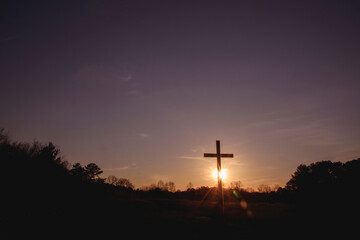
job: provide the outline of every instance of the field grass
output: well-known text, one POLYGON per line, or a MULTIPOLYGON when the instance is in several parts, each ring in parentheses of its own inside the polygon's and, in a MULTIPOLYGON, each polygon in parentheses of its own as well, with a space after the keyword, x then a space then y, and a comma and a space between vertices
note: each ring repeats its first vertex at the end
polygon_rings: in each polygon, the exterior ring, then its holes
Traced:
POLYGON ((37 212, 26 213, 20 218, 12 218, 12 224, 6 223, 8 229, 15 226, 19 231, 8 232, 8 237, 3 239, 23 239, 22 233, 26 233, 26 237, 32 237, 50 239, 120 239, 125 235, 130 239, 146 238, 167 239, 226 239, 262 239, 267 238, 286 239, 309 238, 309 236, 317 236, 322 237, 331 235, 339 226, 318 223, 315 215, 299 215, 299 209, 296 205, 285 203, 256 202, 258 203, 225 202, 224 213, 222 214, 216 201, 205 201, 181 199, 149 198, 136 198, 118 198, 104 199, 67 207, 61 211, 37 212))
MULTIPOLYGON (((117 211, 121 212, 131 224, 131 226, 137 225, 140 228, 144 229, 150 234, 157 233, 159 229, 177 233, 177 235, 188 235, 202 237, 225 236, 260 237, 263 233, 259 228, 263 230, 268 229, 279 229, 284 227, 288 228, 287 223, 292 222, 295 217, 296 209, 294 205, 281 203, 250 203, 246 206, 237 202, 225 202, 224 213, 222 214, 216 201, 205 201, 177 199, 138 199, 130 201, 121 199, 123 200, 114 200, 112 204, 119 204, 123 207, 118 207, 117 211)), ((116 210, 116 207, 111 208, 116 210)))

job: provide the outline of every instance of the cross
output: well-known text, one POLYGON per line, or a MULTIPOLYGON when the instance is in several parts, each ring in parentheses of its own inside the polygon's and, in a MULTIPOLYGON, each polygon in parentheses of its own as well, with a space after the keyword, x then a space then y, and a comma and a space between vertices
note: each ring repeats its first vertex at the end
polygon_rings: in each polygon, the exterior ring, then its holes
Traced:
POLYGON ((217 169, 218 187, 219 199, 221 206, 222 211, 223 211, 224 205, 223 199, 223 195, 222 180, 219 174, 221 170, 221 157, 226 158, 232 158, 235 156, 232 154, 224 154, 226 153, 221 154, 220 149, 220 142, 218 139, 216 142, 216 153, 204 153, 204 157, 216 157, 217 159, 217 169))

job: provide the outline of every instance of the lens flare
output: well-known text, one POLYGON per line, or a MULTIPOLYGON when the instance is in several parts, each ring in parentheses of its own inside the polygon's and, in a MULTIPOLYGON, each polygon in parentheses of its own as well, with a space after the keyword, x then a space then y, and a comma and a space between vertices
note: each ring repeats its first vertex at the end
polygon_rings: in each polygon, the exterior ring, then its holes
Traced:
POLYGON ((251 210, 248 208, 248 204, 245 199, 243 199, 241 195, 235 190, 233 190, 233 194, 240 202, 239 201, 241 208, 243 208, 246 212, 246 213, 249 218, 253 218, 253 214, 251 210))
POLYGON ((219 176, 222 180, 226 179, 227 175, 227 169, 223 169, 219 172, 219 176))
MULTIPOLYGON (((219 176, 222 180, 226 179, 227 175, 227 169, 223 169, 219 172, 219 176)), ((217 169, 214 169, 212 173, 213 178, 216 179, 218 178, 218 173, 217 169)))

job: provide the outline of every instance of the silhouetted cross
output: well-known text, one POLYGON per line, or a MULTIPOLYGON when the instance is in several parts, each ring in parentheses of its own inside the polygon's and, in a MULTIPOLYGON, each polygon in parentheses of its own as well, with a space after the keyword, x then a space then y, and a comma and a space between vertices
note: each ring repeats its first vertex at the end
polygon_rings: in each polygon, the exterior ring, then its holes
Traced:
POLYGON ((216 153, 204 153, 204 157, 216 157, 217 159, 217 171, 218 185, 219 199, 221 206, 222 211, 223 209, 223 193, 222 184, 222 180, 219 174, 221 170, 221 157, 226 158, 232 158, 235 156, 232 154, 221 154, 220 149, 220 142, 218 139, 216 142, 216 153))

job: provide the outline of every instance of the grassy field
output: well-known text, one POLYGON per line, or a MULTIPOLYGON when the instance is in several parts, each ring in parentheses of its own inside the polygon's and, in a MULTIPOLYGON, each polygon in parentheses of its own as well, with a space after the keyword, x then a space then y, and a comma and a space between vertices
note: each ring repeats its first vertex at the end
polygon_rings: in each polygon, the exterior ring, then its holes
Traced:
POLYGON ((341 232, 342 237, 351 232, 342 227, 340 228, 338 223, 347 219, 335 219, 319 217, 316 213, 302 209, 293 204, 261 202, 254 203, 236 202, 225 202, 224 213, 222 214, 216 201, 206 201, 178 199, 128 197, 130 198, 111 198, 69 205, 59 210, 41 206, 8 221, 2 222, 2 227, 8 230, 3 232, 4 239, 23 239, 25 232, 27 237, 34 237, 42 239, 115 239, 127 238, 132 239, 148 238, 165 239, 214 239, 218 238, 255 239, 273 238, 280 239, 297 239, 301 238, 312 239, 316 236, 322 238, 326 236, 332 236, 341 232), (14 227, 18 231, 8 231, 14 227))
POLYGON ((132 228, 139 228, 151 235, 164 234, 169 232, 176 233, 176 236, 183 236, 204 237, 211 238, 215 236, 222 237, 241 236, 244 238, 254 238, 261 237, 266 231, 269 236, 273 233, 268 230, 287 228, 282 230, 283 234, 288 229, 296 214, 296 208, 292 204, 274 203, 251 203, 246 205, 234 202, 225 202, 224 213, 220 212, 217 202, 211 201, 184 200, 170 199, 138 199, 133 201, 121 200, 114 200, 112 204, 121 204, 116 207, 107 206, 115 212, 121 212, 125 218, 129 229, 132 228))
POLYGON ((216 201, 181 200, 175 199, 137 199, 129 202, 122 200, 115 200, 114 204, 121 202, 119 209, 129 222, 128 229, 142 229, 150 235, 157 235, 166 237, 168 233, 176 234, 173 236, 185 238, 191 236, 195 238, 204 239, 224 238, 261 239, 272 237, 279 239, 295 239, 302 238, 311 239, 315 237, 332 237, 339 234, 343 237, 351 234, 350 226, 340 225, 347 223, 349 219, 344 219, 332 218, 331 215, 324 216, 320 216, 312 209, 308 210, 300 208, 293 204, 260 202, 256 203, 225 202, 224 210, 223 214, 219 213, 219 208, 216 201), (120 210, 124 207, 126 211, 120 210))

